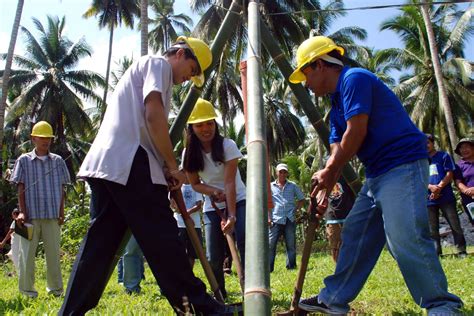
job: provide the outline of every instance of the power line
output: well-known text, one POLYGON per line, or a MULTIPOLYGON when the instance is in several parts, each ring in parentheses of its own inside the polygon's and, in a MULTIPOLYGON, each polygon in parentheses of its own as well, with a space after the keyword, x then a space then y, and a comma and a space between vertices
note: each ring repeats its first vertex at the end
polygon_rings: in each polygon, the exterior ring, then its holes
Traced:
MULTIPOLYGON (((289 12, 291 11, 272 13, 266 13, 265 15, 269 16, 286 15, 299 15, 305 13, 335 12, 349 11, 366 10, 371 10, 391 8, 398 8, 427 5, 423 3, 413 3, 411 4, 390 4, 386 5, 366 6, 357 7, 349 8, 327 9, 320 9, 299 11, 295 11, 289 12)), ((472 5, 473 0, 455 0, 453 1, 437 1, 429 3, 429 5, 445 5, 450 4, 471 3, 472 5)), ((212 5, 216 7, 224 10, 229 12, 229 9, 217 4, 212 5)), ((261 4, 262 6, 265 4, 261 4)))

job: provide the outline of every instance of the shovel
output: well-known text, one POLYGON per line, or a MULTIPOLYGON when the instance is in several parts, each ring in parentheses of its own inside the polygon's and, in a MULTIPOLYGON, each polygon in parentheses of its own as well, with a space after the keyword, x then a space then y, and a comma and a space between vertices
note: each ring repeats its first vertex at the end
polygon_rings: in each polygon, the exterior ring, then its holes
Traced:
MULTIPOLYGON (((224 234, 226 238, 231 253, 232 259, 235 264, 236 269, 239 279, 241 288, 241 292, 244 293, 244 276, 242 267, 239 255, 238 254, 234 238, 232 234, 224 234)), ((213 200, 211 200, 211 203, 217 214, 221 219, 223 221, 227 220, 222 212, 217 206, 213 200)))
POLYGON ((214 295, 217 300, 224 303, 224 299, 221 291, 218 284, 209 262, 206 257, 198 236, 195 229, 193 220, 192 219, 187 212, 187 210, 183 198, 181 190, 174 190, 170 191, 170 195, 174 200, 184 221, 188 235, 199 259, 214 295))

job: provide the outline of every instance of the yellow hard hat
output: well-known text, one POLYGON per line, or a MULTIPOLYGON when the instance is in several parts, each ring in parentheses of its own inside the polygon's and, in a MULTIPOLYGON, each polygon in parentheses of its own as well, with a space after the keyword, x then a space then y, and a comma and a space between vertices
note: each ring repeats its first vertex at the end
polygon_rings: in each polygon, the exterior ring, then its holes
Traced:
POLYGON ((217 115, 213 106, 210 102, 201 98, 199 98, 196 102, 196 103, 192 112, 187 122, 189 124, 194 124, 199 123, 217 118, 217 115))
POLYGON ((344 55, 344 49, 341 47, 336 45, 330 38, 323 36, 316 36, 310 38, 306 40, 298 47, 296 55, 297 63, 296 70, 290 75, 289 80, 292 83, 298 83, 302 82, 306 80, 305 76, 301 69, 314 61, 319 57, 328 53, 334 50, 338 50, 341 55, 344 55))
POLYGON ((201 87, 203 84, 205 79, 204 75, 204 71, 211 65, 212 61, 212 53, 209 47, 205 42, 201 40, 196 38, 183 36, 179 36, 176 41, 184 41, 190 48, 198 61, 199 65, 201 69, 201 73, 196 76, 190 78, 196 86, 201 87))
POLYGON ((34 125, 32 131, 31 136, 43 137, 54 138, 52 126, 47 122, 45 121, 40 121, 34 125))

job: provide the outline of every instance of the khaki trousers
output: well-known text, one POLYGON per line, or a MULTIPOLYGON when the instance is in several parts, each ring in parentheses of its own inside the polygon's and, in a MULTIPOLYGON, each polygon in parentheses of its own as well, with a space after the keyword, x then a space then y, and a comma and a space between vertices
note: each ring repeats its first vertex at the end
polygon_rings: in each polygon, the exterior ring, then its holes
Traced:
POLYGON ((37 292, 34 286, 35 278, 35 259, 37 247, 40 239, 43 241, 46 259, 47 273, 47 292, 57 295, 62 294, 63 286, 60 264, 60 226, 57 219, 34 219, 30 222, 34 225, 33 232, 33 237, 31 241, 19 236, 16 237, 20 239, 19 270, 19 289, 21 293, 31 296, 36 296, 37 292))

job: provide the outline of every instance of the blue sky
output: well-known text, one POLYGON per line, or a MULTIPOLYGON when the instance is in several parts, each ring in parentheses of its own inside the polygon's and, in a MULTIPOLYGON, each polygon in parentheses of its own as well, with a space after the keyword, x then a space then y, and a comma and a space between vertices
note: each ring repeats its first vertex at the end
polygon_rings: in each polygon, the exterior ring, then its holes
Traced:
MULTIPOLYGON (((47 14, 53 15, 66 16, 66 27, 65 34, 74 41, 84 36, 93 49, 92 57, 84 59, 78 67, 82 69, 90 69, 105 75, 109 31, 105 29, 99 30, 97 26, 97 20, 93 18, 87 20, 81 17, 90 4, 90 0, 25 0, 21 23, 36 35, 36 30, 32 23, 32 16, 37 18, 45 24, 47 14)), ((397 10, 392 8, 363 11, 349 11, 347 15, 334 23, 333 30, 347 26, 358 26, 366 29, 368 33, 368 39, 362 44, 379 49, 400 46, 400 42, 395 33, 388 31, 378 31, 379 27, 382 21, 397 14, 397 10)), ((140 53, 139 46, 140 37, 138 31, 121 28, 116 31, 113 50, 113 62, 124 56, 133 56, 138 57, 140 53)), ((17 3, 15 0, 0 0, 0 52, 7 52, 10 34, 17 3)), ((386 0, 382 2, 378 0, 348 0, 344 2, 347 8, 385 4, 398 4, 406 2, 403 0, 386 0)), ((196 23, 198 19, 198 15, 193 15, 190 11, 188 0, 175 0, 175 13, 184 13, 193 17, 196 23)), ((20 55, 24 51, 23 40, 20 32, 15 52, 20 55)), ((469 45, 466 52, 467 58, 474 61, 474 45, 469 45)), ((2 69, 5 63, 0 63, 2 69)), ((463 4, 464 8, 470 4, 463 4)), ((470 44, 474 43, 471 38, 470 44)), ((327 3, 323 0, 322 3, 327 3)))

